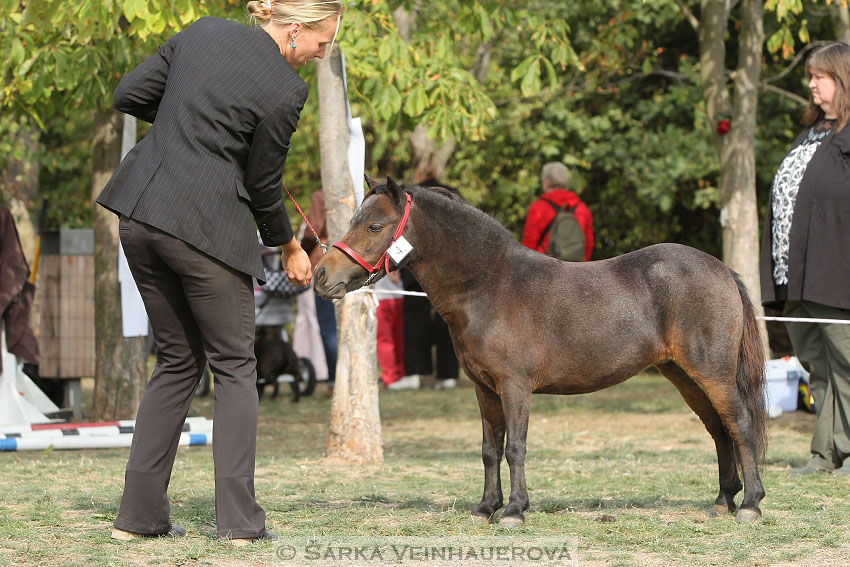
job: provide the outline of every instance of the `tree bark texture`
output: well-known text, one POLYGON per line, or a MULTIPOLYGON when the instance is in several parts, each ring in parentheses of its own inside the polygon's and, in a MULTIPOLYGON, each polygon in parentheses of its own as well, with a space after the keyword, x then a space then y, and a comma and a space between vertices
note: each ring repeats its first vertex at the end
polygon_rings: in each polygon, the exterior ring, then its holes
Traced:
MULTIPOLYGON (((413 181, 417 183, 432 177, 443 182, 443 173, 447 162, 453 153, 456 145, 453 136, 439 146, 436 141, 428 138, 425 125, 421 122, 408 136, 413 181)), ((409 10, 402 6, 398 7, 393 13, 393 19, 401 38, 409 44, 421 7, 421 1, 416 1, 411 5, 409 10)), ((484 59, 489 64, 489 48, 481 46, 476 61, 476 68, 473 72, 478 76, 486 73, 486 66, 482 68, 484 59)))
POLYGON ((21 127, 9 140, 11 147, 22 149, 25 158, 21 159, 15 156, 15 152, 11 152, 7 157, 3 177, 0 181, 7 203, 16 225, 24 255, 28 263, 32 266, 35 250, 35 244, 38 227, 38 217, 30 214, 29 210, 37 210, 39 194, 39 168, 36 156, 39 144, 39 132, 37 128, 21 127))
MULTIPOLYGON (((7 158, 3 178, 0 182, 4 194, 7 198, 7 205, 14 220, 23 252, 31 271, 38 270, 35 264, 36 245, 39 228, 39 213, 30 214, 30 210, 38 211, 40 189, 39 182, 39 166, 36 156, 39 145, 39 132, 38 128, 22 127, 12 136, 11 143, 12 147, 24 148, 25 159, 18 159, 12 152, 7 158)), ((30 313, 30 324, 36 339, 40 338, 41 304, 38 292, 38 281, 36 281, 36 295, 30 313)))
MULTIPOLYGON (((732 75, 734 92, 731 100, 726 86, 725 49, 724 38, 728 22, 730 5, 727 0, 703 0, 699 30, 700 50, 700 79, 714 142, 720 158, 721 225, 723 237, 723 261, 739 274, 749 291, 758 312, 762 315, 759 275, 759 223, 755 184, 755 125, 764 35, 762 24, 763 1, 759 0, 740 0, 739 54, 737 67, 732 75), (715 125, 722 119, 730 119, 730 128, 727 134, 719 134, 715 125)), ((761 321, 762 339, 767 353, 769 349, 765 323, 761 321)))
MULTIPOLYGON (((384 462, 379 411, 376 348, 377 321, 373 296, 366 294, 349 295, 336 302, 338 353, 327 453, 328 460, 363 463, 379 463, 384 462)), ((317 70, 319 93, 320 131, 319 135, 322 167, 322 181, 325 197, 329 241, 336 242, 344 235, 355 212, 355 196, 348 165, 349 130, 345 102, 346 94, 343 87, 340 51, 335 47, 330 55, 320 62, 317 70)))
POLYGON ((850 10, 847 5, 841 2, 835 3, 836 17, 836 35, 838 40, 850 42, 850 10))
POLYGON ((115 215, 95 203, 95 199, 121 160, 121 147, 122 115, 113 109, 96 111, 94 123, 92 187, 93 221, 95 245, 95 346, 96 354, 94 398, 91 419, 96 420, 134 419, 147 379, 145 343, 144 337, 123 338, 120 287, 118 276, 118 220, 115 215))

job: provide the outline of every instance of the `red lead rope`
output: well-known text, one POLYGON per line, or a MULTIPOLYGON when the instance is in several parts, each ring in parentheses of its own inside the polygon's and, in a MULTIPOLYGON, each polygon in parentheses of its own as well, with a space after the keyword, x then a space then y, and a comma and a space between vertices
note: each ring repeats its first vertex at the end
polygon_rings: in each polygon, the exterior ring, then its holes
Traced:
POLYGON ((406 194, 407 199, 402 217, 393 235, 393 237, 387 249, 373 266, 368 263, 348 246, 342 242, 338 242, 333 245, 366 270, 370 274, 369 277, 363 285, 369 285, 378 273, 382 265, 388 274, 390 270, 388 250, 402 234, 408 220, 409 216, 412 198, 410 194, 406 194))
POLYGON ((321 240, 318 234, 309 221, 301 208, 295 200, 284 184, 283 183, 283 187, 290 199, 292 201, 300 215, 305 222, 307 226, 311 231, 315 235, 316 241, 322 248, 323 254, 327 254, 327 245, 321 242, 321 240))

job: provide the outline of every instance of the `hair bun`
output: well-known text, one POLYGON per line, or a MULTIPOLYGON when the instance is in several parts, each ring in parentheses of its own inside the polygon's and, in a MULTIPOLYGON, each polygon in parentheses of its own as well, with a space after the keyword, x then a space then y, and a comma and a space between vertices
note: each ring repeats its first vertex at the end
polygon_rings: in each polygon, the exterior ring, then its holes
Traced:
POLYGON ((253 18, 259 22, 264 23, 270 21, 272 16, 270 8, 270 4, 269 0, 257 1, 259 0, 253 0, 247 3, 247 9, 252 18, 253 18))

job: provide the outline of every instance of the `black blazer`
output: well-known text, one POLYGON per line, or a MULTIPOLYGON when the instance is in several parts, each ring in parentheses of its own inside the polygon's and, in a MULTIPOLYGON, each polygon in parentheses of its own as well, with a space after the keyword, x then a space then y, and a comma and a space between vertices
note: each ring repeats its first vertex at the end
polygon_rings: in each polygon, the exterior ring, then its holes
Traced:
POLYGON ((147 135, 124 158, 96 201, 116 213, 156 227, 238 270, 264 280, 252 214, 265 245, 277 246, 292 240, 293 233, 282 199, 281 176, 291 137, 308 93, 308 87, 281 54, 278 45, 265 30, 206 16, 159 46, 158 52, 123 77, 114 95, 114 108, 154 124, 147 135))
MULTIPOLYGON (((768 206, 761 251, 760 270, 762 301, 765 306, 781 309, 785 300, 804 300, 850 310, 850 213, 850 128, 849 124, 841 132, 829 134, 821 143, 807 166, 800 183, 795 203, 790 232, 788 283, 786 298, 780 295, 773 279, 772 236, 772 206, 768 206)), ((801 144, 809 130, 808 126, 793 143, 791 149, 801 144)))

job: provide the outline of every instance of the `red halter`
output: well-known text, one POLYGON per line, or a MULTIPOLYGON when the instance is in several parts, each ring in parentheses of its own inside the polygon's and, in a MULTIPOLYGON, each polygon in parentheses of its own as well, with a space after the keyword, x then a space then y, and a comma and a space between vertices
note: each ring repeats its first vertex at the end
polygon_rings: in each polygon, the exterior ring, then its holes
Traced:
POLYGON ((388 250, 392 245, 402 234, 409 217, 410 208, 412 199, 410 194, 406 194, 407 199, 404 211, 401 219, 386 250, 377 261, 373 267, 349 247, 341 241, 334 244, 333 247, 337 248, 362 267, 370 274, 369 277, 363 285, 369 285, 378 273, 383 264, 386 274, 390 271, 388 250))

